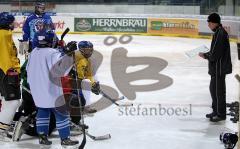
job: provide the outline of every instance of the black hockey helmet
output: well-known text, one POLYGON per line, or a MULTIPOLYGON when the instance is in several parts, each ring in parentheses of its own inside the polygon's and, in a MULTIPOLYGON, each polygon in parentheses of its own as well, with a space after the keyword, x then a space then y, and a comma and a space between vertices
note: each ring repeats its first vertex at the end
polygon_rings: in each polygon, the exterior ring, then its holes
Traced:
POLYGON ((36 2, 35 5, 35 13, 38 15, 43 15, 45 12, 45 3, 43 2, 36 2))
POLYGON ((230 133, 221 133, 220 136, 220 141, 224 144, 225 148, 229 149, 233 149, 237 143, 238 141, 238 136, 236 134, 230 133))
POLYGON ((15 19, 15 17, 9 13, 7 12, 3 12, 1 13, 0 14, 0 28, 3 29, 8 29, 6 30, 10 29, 13 30, 14 28, 14 24, 13 23, 15 19))

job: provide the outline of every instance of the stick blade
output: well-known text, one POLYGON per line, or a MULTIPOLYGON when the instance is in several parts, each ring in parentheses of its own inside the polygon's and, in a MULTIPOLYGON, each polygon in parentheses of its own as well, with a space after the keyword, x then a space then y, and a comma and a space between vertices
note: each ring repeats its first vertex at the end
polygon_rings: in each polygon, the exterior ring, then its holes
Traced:
POLYGON ((124 100, 125 98, 126 97, 122 96, 117 99, 118 100, 124 100))
POLYGON ((111 139, 111 135, 109 134, 105 134, 107 135, 99 136, 92 136, 91 138, 96 141, 106 140, 111 139))
POLYGON ((132 106, 133 106, 133 103, 127 102, 123 103, 121 103, 117 104, 121 107, 132 106))

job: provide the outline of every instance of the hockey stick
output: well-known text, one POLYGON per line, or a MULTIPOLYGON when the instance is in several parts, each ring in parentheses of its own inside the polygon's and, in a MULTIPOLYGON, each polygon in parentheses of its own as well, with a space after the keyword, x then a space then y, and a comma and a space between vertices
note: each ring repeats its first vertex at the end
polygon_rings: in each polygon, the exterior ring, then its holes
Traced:
POLYGON ((31 91, 26 87, 22 85, 22 89, 23 89, 30 94, 31 94, 31 91))
POLYGON ((133 106, 133 103, 124 103, 120 104, 115 101, 122 100, 124 99, 124 96, 119 97, 121 98, 115 99, 112 98, 101 90, 100 89, 100 94, 104 97, 109 100, 114 104, 120 107, 125 106, 133 106))
MULTIPOLYGON (((86 135, 91 138, 91 139, 95 141, 106 140, 111 138, 111 135, 109 134, 98 136, 94 136, 88 133, 90 132, 86 131, 85 130, 86 135)), ((80 126, 77 125, 72 122, 71 125, 72 125, 78 128, 79 129, 81 129, 80 126)))
POLYGON ((80 86, 79 88, 78 78, 77 67, 76 62, 75 53, 74 50, 72 55, 73 59, 73 63, 76 70, 75 72, 74 70, 75 74, 75 78, 77 90, 77 96, 79 103, 80 106, 79 107, 81 119, 82 126, 83 138, 83 139, 79 147, 77 148, 80 149, 84 149, 86 142, 86 134, 84 124, 83 109, 83 108, 80 97, 79 90, 80 86))
POLYGON ((95 141, 99 141, 104 140, 111 139, 111 135, 109 134, 104 135, 100 136, 94 136, 90 134, 87 132, 86 131, 86 135, 91 138, 91 139, 95 141))
POLYGON ((62 34, 60 39, 61 40, 57 41, 57 47, 61 49, 63 49, 65 45, 65 44, 64 40, 63 40, 65 36, 70 30, 69 28, 66 28, 62 34))
POLYGON ((70 30, 69 28, 66 28, 62 34, 61 37, 61 39, 62 41, 65 36, 70 30))

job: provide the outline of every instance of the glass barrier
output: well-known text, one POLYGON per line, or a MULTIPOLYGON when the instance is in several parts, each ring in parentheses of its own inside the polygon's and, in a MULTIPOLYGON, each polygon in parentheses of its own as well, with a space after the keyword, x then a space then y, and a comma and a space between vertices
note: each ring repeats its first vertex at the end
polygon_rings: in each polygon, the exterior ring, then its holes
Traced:
MULTIPOLYGON (((185 13, 185 14, 189 12, 191 14, 206 15, 212 12, 217 12, 222 15, 227 16, 240 16, 240 0, 45 0, 42 2, 44 2, 48 5, 47 9, 51 10, 52 9, 56 12, 61 12, 61 10, 56 8, 56 5, 107 5, 105 6, 114 5, 131 5, 127 7, 129 8, 132 5, 146 6, 146 7, 150 6, 154 9, 158 9, 157 5, 162 7, 158 7, 161 8, 165 7, 170 10, 174 10, 178 6, 185 6, 181 8, 184 10, 181 12, 178 11, 177 13, 185 13), (189 11, 189 7, 194 7, 194 9, 199 9, 199 11, 189 11)), ((29 5, 34 6, 32 4, 36 1, 34 0, 0 0, 0 8, 2 4, 3 5, 12 5, 10 6, 14 9, 10 10, 14 12, 19 11, 30 11, 29 5)), ((145 13, 154 13, 154 14, 161 13, 165 13, 160 11, 149 10, 149 12, 146 9, 145 13)), ((166 11, 167 14, 175 13, 177 12, 171 11, 166 11)), ((114 9, 112 13, 120 12, 118 11, 120 10, 115 11, 114 9)), ((74 13, 74 11, 70 13, 74 13)))

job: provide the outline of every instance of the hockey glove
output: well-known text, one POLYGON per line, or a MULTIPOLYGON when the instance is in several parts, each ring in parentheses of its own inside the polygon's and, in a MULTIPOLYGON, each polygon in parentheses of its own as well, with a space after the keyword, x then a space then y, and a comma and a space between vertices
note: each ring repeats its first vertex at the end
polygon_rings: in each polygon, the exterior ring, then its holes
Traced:
POLYGON ((94 94, 99 95, 100 93, 100 86, 99 82, 94 82, 92 85, 91 90, 94 94))
POLYGON ((64 40, 59 40, 57 46, 60 48, 64 48, 66 46, 64 40))
POLYGON ((76 41, 72 41, 68 43, 65 47, 63 51, 65 54, 70 55, 71 55, 73 51, 77 50, 77 42, 76 41))

